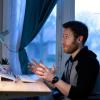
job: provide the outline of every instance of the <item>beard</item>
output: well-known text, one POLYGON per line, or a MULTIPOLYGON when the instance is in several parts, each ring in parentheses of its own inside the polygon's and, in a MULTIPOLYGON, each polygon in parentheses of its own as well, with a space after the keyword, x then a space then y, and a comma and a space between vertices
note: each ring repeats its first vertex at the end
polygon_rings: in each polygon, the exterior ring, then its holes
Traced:
POLYGON ((68 47, 64 49, 64 52, 70 54, 74 53, 79 47, 79 46, 76 40, 74 40, 71 44, 67 46, 68 47))

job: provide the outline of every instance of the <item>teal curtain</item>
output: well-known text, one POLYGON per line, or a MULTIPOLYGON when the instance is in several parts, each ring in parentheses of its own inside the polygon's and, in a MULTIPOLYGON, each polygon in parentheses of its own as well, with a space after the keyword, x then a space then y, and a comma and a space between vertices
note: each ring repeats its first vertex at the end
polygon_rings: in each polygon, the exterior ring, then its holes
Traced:
POLYGON ((29 63, 28 59, 25 49, 25 48, 34 38, 38 33, 42 27, 48 17, 51 12, 57 1, 58 0, 26 0, 26 5, 25 14, 23 26, 22 34, 19 50, 19 59, 22 71, 22 74, 27 74, 29 73, 28 66, 28 61, 29 63))

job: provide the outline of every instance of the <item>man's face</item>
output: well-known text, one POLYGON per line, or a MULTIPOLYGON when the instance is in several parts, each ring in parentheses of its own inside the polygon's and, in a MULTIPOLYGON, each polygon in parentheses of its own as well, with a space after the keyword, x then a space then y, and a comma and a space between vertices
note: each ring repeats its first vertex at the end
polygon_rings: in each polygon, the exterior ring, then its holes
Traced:
POLYGON ((73 33, 70 28, 64 28, 63 37, 62 44, 63 42, 63 49, 65 53, 71 54, 77 50, 79 46, 78 45, 77 38, 74 37, 73 33))

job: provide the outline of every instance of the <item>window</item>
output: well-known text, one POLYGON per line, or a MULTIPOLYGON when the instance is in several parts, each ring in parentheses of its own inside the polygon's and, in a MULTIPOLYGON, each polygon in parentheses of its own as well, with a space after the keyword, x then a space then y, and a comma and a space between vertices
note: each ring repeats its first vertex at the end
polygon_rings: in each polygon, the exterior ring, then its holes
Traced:
POLYGON ((99 3, 100 5, 100 0, 75 0, 75 17, 76 19, 81 21, 85 23, 89 28, 89 37, 86 44, 88 45, 89 49, 93 50, 97 55, 98 60, 100 61, 100 48, 99 43, 100 45, 100 38, 99 40, 100 36, 100 8, 99 3))
POLYGON ((32 42, 26 47, 26 51, 30 61, 32 61, 32 59, 34 59, 38 61, 38 63, 41 59, 43 62, 43 63, 49 67, 51 67, 53 63, 54 65, 56 62, 56 5, 48 18, 46 22, 38 34, 32 42))

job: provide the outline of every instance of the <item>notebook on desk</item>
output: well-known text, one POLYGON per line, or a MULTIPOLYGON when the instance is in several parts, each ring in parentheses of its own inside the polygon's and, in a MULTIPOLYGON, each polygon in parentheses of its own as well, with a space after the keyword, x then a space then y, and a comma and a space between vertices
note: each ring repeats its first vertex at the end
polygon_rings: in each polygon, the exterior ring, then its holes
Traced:
POLYGON ((12 74, 10 75, 11 74, 6 74, 0 73, 0 81, 16 81, 21 80, 23 82, 35 82, 40 79, 39 78, 38 76, 33 74, 25 75, 17 75, 17 76, 12 74))
POLYGON ((18 78, 23 82, 35 82, 40 79, 39 78, 37 75, 19 75, 18 78))

